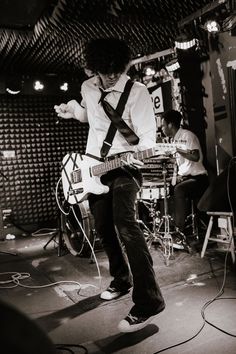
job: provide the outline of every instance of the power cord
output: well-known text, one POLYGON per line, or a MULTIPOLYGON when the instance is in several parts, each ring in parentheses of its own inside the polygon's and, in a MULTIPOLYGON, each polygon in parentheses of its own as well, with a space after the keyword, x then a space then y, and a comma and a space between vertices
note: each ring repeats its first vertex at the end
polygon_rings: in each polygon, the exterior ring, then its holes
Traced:
POLYGON ((175 347, 180 346, 189 342, 195 338, 200 334, 204 327, 205 327, 206 323, 221 331, 226 334, 236 337, 236 335, 233 335, 223 330, 216 326, 212 323, 206 319, 205 311, 214 301, 219 300, 219 298, 223 293, 224 292, 223 290, 225 285, 226 275, 226 264, 228 253, 227 251, 225 258, 224 273, 223 282, 221 288, 217 294, 217 295, 207 302, 205 303, 201 309, 201 315, 203 319, 203 322, 200 328, 194 335, 189 338, 185 340, 170 346, 162 349, 152 354, 158 354, 175 347))
POLYGON ((84 354, 87 354, 88 352, 87 348, 82 345, 74 344, 56 344, 56 349, 59 350, 67 351, 68 352, 74 354, 75 352, 71 349, 68 347, 73 347, 81 349, 84 351, 84 354))
POLYGON ((1 281, 0 280, 0 284, 5 284, 14 283, 14 285, 12 286, 4 286, 6 287, 0 286, 0 289, 8 289, 13 288, 17 286, 20 286, 25 288, 36 289, 44 288, 54 286, 59 284, 63 284, 67 283, 71 284, 75 284, 79 286, 80 290, 85 287, 90 286, 95 288, 99 288, 98 287, 92 284, 80 284, 79 282, 67 280, 66 281, 62 281, 54 282, 49 284, 36 286, 30 285, 32 286, 25 285, 20 282, 20 280, 26 279, 30 277, 30 273, 9 272, 3 272, 5 273, 0 273, 0 275, 4 275, 8 274, 12 276, 11 277, 9 280, 1 281))
POLYGON ((223 282, 221 288, 216 296, 211 300, 206 303, 203 307, 201 311, 201 314, 205 322, 211 326, 225 334, 230 335, 228 336, 236 337, 236 334, 231 334, 233 333, 228 332, 221 328, 217 326, 213 323, 206 319, 205 311, 207 307, 211 305, 214 301, 218 300, 235 299, 236 299, 236 298, 220 298, 221 294, 222 296, 224 292, 224 290, 226 279, 226 270, 228 254, 230 248, 230 244, 229 247, 229 248, 226 253, 225 260, 224 269, 224 273, 223 282))
MULTIPOLYGON (((205 303, 201 309, 201 315, 203 319, 203 322, 199 330, 191 337, 185 340, 168 347, 162 349, 152 354, 158 354, 163 352, 167 350, 184 344, 190 341, 198 336, 201 332, 205 326, 207 324, 213 327, 223 333, 230 336, 235 337, 236 337, 236 334, 233 334, 224 330, 208 320, 207 319, 205 313, 206 309, 214 302, 217 300, 236 299, 236 298, 220 298, 220 297, 224 292, 224 290, 226 279, 227 260, 229 252, 231 246, 231 242, 233 242, 233 236, 226 252, 224 263, 224 270, 223 281, 220 289, 216 295, 215 297, 205 303)), ((234 226, 234 215, 232 203, 230 195, 229 184, 231 163, 236 159, 236 157, 232 157, 228 165, 227 182, 227 192, 230 208, 233 214, 233 228, 234 226)), ((211 269, 212 271, 212 266, 210 263, 211 269)), ((234 237, 234 232, 233 235, 234 237)), ((218 282, 217 283, 219 286, 218 282)))

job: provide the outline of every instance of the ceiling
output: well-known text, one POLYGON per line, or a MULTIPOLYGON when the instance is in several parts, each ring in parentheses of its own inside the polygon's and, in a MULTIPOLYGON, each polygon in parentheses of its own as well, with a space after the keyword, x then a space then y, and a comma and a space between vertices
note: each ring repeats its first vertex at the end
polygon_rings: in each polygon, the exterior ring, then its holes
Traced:
MULTIPOLYGON (((210 6, 217 1, 203 0, 20 0, 1 0, 0 9, 0 73, 42 73, 71 74, 76 73, 84 67, 83 54, 83 49, 87 41, 92 38, 113 36, 125 39, 131 48, 133 57, 149 55, 174 47, 174 41, 183 29, 178 26, 180 22, 198 11, 200 17, 202 7, 210 6)), ((196 21, 190 21, 191 27, 184 28, 188 31, 197 30, 196 21)))

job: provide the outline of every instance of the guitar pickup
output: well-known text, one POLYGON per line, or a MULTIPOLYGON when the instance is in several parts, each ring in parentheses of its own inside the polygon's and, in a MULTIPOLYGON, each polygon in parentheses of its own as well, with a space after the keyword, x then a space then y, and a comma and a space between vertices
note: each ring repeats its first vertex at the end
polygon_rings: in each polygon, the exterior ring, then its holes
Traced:
POLYGON ((71 182, 75 184, 76 183, 78 183, 82 181, 81 176, 81 170, 79 169, 77 170, 73 170, 75 171, 71 172, 71 182))
POLYGON ((67 196, 68 194, 69 196, 83 193, 84 189, 82 188, 78 188, 76 189, 72 189, 67 192, 67 196))

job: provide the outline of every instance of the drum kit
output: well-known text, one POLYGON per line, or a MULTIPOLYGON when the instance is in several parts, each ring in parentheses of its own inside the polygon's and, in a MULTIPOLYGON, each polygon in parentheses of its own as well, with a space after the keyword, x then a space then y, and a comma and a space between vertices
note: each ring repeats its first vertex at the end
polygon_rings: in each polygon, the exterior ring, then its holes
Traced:
MULTIPOLYGON (((170 184, 174 173, 174 169, 173 158, 165 156, 160 156, 155 160, 158 165, 158 177, 152 172, 150 180, 146 174, 141 190, 138 192, 137 201, 137 220, 143 230, 149 249, 153 243, 160 246, 166 263, 168 266, 170 260, 173 256, 173 245, 171 233, 174 231, 174 222, 172 217, 169 213, 170 184), (170 164, 172 164, 172 169, 170 174, 170 164), (161 172, 161 178, 160 178, 160 170, 161 172)), ((153 160, 152 165, 153 167, 153 160)))

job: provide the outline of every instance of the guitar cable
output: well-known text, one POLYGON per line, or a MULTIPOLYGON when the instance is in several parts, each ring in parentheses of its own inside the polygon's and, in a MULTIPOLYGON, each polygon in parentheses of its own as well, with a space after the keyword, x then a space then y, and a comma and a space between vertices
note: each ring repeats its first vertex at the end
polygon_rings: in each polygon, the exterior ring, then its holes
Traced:
POLYGON ((85 232, 83 227, 77 216, 73 207, 71 207, 73 214, 83 234, 85 238, 88 243, 92 253, 97 269, 98 273, 99 283, 100 290, 101 288, 101 276, 100 267, 99 267, 97 259, 95 254, 94 249, 88 237, 85 232))
MULTIPOLYGON (((101 275, 100 268, 98 263, 97 258, 94 251, 94 248, 89 240, 88 236, 86 234, 82 225, 77 216, 73 207, 71 205, 70 208, 72 211, 76 221, 79 227, 82 232, 84 237, 88 244, 91 250, 96 266, 98 273, 99 282, 99 286, 100 290, 102 288, 101 283, 101 275)), ((62 177, 60 177, 57 182, 56 187, 55 196, 58 207, 63 214, 67 216, 70 212, 70 209, 68 213, 63 209, 59 201, 58 194, 59 185, 62 179, 62 177)))

